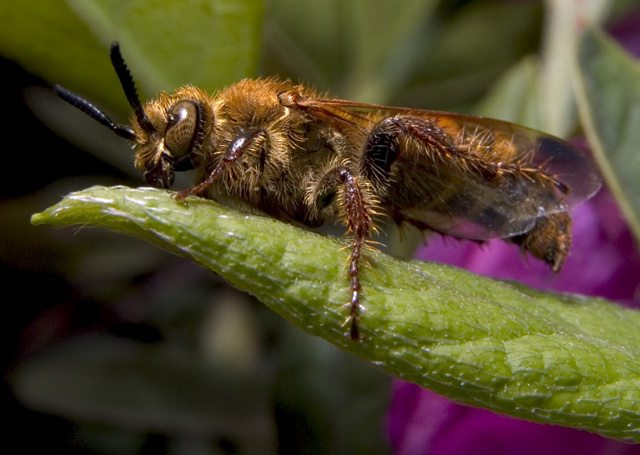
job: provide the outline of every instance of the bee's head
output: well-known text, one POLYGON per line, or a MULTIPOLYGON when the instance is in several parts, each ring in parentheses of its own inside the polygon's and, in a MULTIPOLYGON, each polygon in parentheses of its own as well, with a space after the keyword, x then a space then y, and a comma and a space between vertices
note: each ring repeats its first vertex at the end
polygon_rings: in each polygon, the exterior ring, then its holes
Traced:
POLYGON ((156 100, 147 103, 143 106, 138 97, 135 84, 120 52, 119 43, 115 42, 111 45, 110 54, 112 63, 120 80, 126 96, 134 112, 131 126, 114 124, 102 111, 83 98, 57 85, 53 87, 60 97, 110 129, 119 136, 134 142, 137 149, 135 165, 143 171, 146 182, 153 186, 163 188, 170 188, 174 180, 174 172, 187 171, 195 168, 197 164, 197 154, 204 136, 204 119, 209 116, 204 111, 206 93, 193 87, 184 87, 172 95, 164 93, 156 100))

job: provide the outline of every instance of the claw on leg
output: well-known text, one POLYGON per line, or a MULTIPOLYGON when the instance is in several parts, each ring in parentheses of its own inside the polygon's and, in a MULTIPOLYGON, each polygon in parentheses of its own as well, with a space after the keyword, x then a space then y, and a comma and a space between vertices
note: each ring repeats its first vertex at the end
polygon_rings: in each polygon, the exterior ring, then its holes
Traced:
POLYGON ((361 334, 358 325, 359 319, 359 311, 362 309, 359 302, 360 294, 360 290, 352 290, 352 296, 350 301, 342 307, 349 310, 349 314, 341 326, 349 326, 349 338, 354 341, 361 341, 363 338, 361 334))

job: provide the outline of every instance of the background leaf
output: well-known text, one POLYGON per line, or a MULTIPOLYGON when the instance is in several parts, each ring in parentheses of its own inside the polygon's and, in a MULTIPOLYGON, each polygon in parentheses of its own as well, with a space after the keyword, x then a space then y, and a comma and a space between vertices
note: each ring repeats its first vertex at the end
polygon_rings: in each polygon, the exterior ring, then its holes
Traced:
POLYGON ((602 32, 590 27, 585 33, 580 45, 577 65, 576 84, 581 118, 585 126, 586 133, 602 172, 625 214, 637 240, 640 242, 640 109, 640 65, 602 32))
POLYGON ((143 93, 154 94, 161 90, 170 91, 188 82, 213 90, 255 73, 260 39, 260 26, 262 18, 262 1, 256 0, 224 1, 192 0, 159 4, 152 0, 111 0, 103 1, 85 0, 53 1, 38 0, 22 5, 8 2, 0 8, 4 26, 0 32, 2 54, 19 62, 27 69, 36 72, 49 81, 62 84, 105 107, 118 108, 121 113, 130 112, 116 76, 105 53, 112 41, 120 41, 128 64, 143 93))
POLYGON ((539 61, 537 57, 530 56, 504 74, 478 106, 478 113, 483 116, 500 119, 527 126, 534 129, 542 130, 542 116, 540 112, 539 61))

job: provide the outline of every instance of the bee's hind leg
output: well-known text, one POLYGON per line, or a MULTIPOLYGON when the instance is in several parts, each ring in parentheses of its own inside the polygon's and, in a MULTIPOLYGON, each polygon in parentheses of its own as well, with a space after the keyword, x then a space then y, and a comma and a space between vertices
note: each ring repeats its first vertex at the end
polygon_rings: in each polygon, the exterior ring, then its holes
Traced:
POLYGON ((360 267, 362 262, 363 250, 374 229, 371 217, 372 209, 371 198, 367 196, 357 178, 352 171, 345 166, 338 166, 328 171, 320 180, 314 189, 315 203, 320 210, 331 204, 336 198, 338 191, 343 191, 340 196, 342 209, 341 211, 348 229, 348 233, 352 234, 351 250, 347 264, 347 275, 350 280, 350 300, 345 306, 350 310, 344 325, 349 325, 349 337, 353 340, 362 340, 358 325, 362 290, 360 280, 360 267))
POLYGON ((362 171, 365 177, 377 184, 386 184, 388 179, 392 164, 396 161, 399 155, 407 151, 402 145, 403 140, 412 139, 416 141, 431 152, 446 155, 448 150, 452 149, 453 145, 445 133, 435 124, 429 120, 411 116, 395 116, 385 118, 378 122, 371 131, 364 146, 363 154, 362 171))

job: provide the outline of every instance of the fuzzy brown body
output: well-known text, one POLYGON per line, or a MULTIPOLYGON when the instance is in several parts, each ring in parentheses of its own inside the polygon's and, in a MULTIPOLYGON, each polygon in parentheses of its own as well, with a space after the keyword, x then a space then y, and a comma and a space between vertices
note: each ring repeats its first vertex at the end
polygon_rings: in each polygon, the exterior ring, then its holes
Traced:
MULTIPOLYGON (((244 80, 211 97, 196 87, 184 87, 171 96, 165 94, 145 105, 145 112, 159 134, 151 138, 139 126, 135 132, 139 142, 136 164, 144 171, 159 160, 166 151, 162 142, 170 108, 180 99, 196 100, 202 111, 202 139, 193 158, 199 173, 196 184, 203 182, 217 167, 234 141, 249 132, 256 132, 241 154, 219 177, 196 192, 227 205, 261 212, 285 221, 316 227, 326 222, 350 223, 345 204, 345 188, 325 177, 341 166, 350 170, 361 192, 370 217, 374 214, 386 215, 398 223, 405 222, 456 237, 469 239, 510 238, 558 270, 567 254, 570 243, 570 218, 566 213, 571 186, 556 177, 542 168, 535 165, 536 140, 542 137, 555 146, 563 143, 540 133, 495 120, 426 111, 371 106, 322 98, 306 87, 270 79, 244 80), (383 119, 404 119, 393 161, 387 171, 373 162, 367 165, 366 146, 373 130, 383 119), (526 238, 540 217, 544 219, 545 233, 539 228, 526 238)), ((584 167, 586 163, 572 159, 572 164, 584 167)))
POLYGON ((351 282, 349 308, 350 337, 360 339, 357 323, 361 297, 359 277, 363 253, 375 229, 374 217, 381 217, 463 239, 480 241, 498 237, 515 243, 559 272, 571 246, 571 219, 566 210, 596 193, 601 183, 591 164, 571 145, 542 133, 497 120, 431 111, 388 107, 327 98, 306 87, 272 79, 243 80, 211 96, 198 87, 186 86, 171 94, 161 93, 158 98, 141 105, 118 49, 112 50, 112 59, 136 114, 132 119, 132 128, 117 126, 92 111, 92 104, 63 92, 63 97, 136 144, 136 166, 144 171, 148 182, 156 186, 171 188, 174 171, 196 169, 195 187, 177 193, 180 200, 195 193, 233 207, 264 213, 281 220, 315 228, 327 222, 343 224, 350 235, 350 255, 347 274, 351 282))

